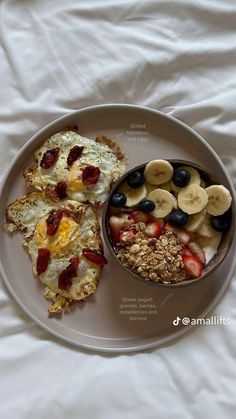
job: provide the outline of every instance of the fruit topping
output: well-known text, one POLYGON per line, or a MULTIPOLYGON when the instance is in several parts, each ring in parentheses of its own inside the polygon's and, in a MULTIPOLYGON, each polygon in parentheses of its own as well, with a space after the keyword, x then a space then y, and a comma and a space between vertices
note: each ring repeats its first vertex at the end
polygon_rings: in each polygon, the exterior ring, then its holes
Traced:
POLYGON ((71 288, 72 284, 72 280, 77 274, 77 268, 79 264, 79 258, 77 257, 75 257, 70 260, 70 264, 59 274, 58 281, 58 288, 65 290, 67 290, 71 288))
POLYGON ((44 248, 39 248, 38 250, 38 254, 37 258, 36 267, 37 274, 39 275, 45 272, 48 266, 49 261, 50 257, 50 252, 48 249, 44 248))
POLYGON ((130 174, 127 178, 127 182, 130 187, 133 188, 138 188, 144 184, 145 180, 144 175, 142 171, 134 171, 134 172, 130 174))
POLYGON ((115 192, 111 197, 110 201, 110 205, 113 207, 118 208, 125 206, 127 199, 125 195, 121 192, 115 192))
POLYGON ((203 250, 199 245, 199 244, 195 242, 192 242, 188 244, 188 248, 189 248, 193 255, 197 257, 204 266, 206 262, 206 259, 205 254, 203 250))
POLYGON ((165 190, 161 189, 156 189, 152 191, 148 194, 148 199, 153 201, 155 204, 155 208, 153 212, 152 213, 153 216, 157 218, 163 218, 167 216, 172 210, 174 205, 173 195, 169 192, 165 190))
POLYGON ((67 196, 67 183, 62 181, 60 183, 59 181, 55 188, 55 192, 57 196, 60 200, 65 199, 67 196))
POLYGON ((213 237, 218 235, 219 233, 216 229, 212 227, 211 222, 212 216, 209 214, 207 212, 203 222, 199 228, 196 232, 199 236, 208 237, 213 237))
POLYGON ((198 213, 190 215, 188 218, 188 220, 186 226, 185 225, 186 230, 191 232, 195 232, 200 228, 204 221, 206 214, 206 210, 204 209, 198 213))
POLYGON ((155 208, 155 203, 152 201, 148 199, 144 199, 139 202, 138 207, 141 211, 146 212, 152 212, 155 208))
POLYGON ((191 175, 189 171, 182 168, 183 169, 179 168, 175 170, 174 171, 172 178, 172 181, 174 184, 175 185, 182 188, 183 187, 185 187, 190 183, 191 175))
POLYGON ((72 148, 71 149, 69 153, 67 158, 67 162, 68 166, 72 166, 72 165, 81 155, 84 149, 84 146, 79 146, 77 145, 72 148))
POLYGON ((122 214, 119 216, 111 216, 109 220, 109 225, 111 232, 112 239, 114 242, 118 242, 120 238, 120 232, 122 229, 127 227, 135 223, 134 219, 128 214, 122 214))
POLYGON ((178 238, 180 243, 183 244, 188 244, 189 240, 190 242, 190 235, 186 230, 178 228, 173 226, 169 223, 166 223, 164 227, 164 231, 170 231, 177 235, 178 238))
POLYGON ((169 221, 173 226, 178 227, 184 227, 188 220, 188 214, 180 210, 175 210, 171 212, 168 218, 169 221))
POLYGON ((88 250, 87 248, 82 250, 83 255, 90 261, 100 266, 103 266, 107 264, 108 262, 106 258, 98 251, 97 250, 89 249, 88 250))
POLYGON ((148 214, 138 210, 133 210, 131 213, 131 217, 133 218, 135 222, 141 222, 145 223, 149 221, 149 216, 148 214))
POLYGON ((59 154, 60 149, 61 148, 57 147, 46 151, 43 156, 40 163, 40 167, 44 169, 48 169, 57 161, 59 154))
POLYGON ((150 237, 158 238, 161 234, 162 233, 162 229, 159 223, 155 222, 149 222, 151 223, 147 223, 147 224, 144 231, 150 237))
POLYGON ((153 160, 148 163, 145 168, 144 173, 145 178, 148 183, 156 185, 160 185, 170 180, 173 174, 173 168, 171 164, 166 160, 153 160))
POLYGON ((129 242, 131 243, 135 241, 136 231, 136 229, 134 228, 130 228, 130 229, 125 231, 121 231, 119 239, 122 242, 129 242))
POLYGON ((199 259, 195 256, 183 256, 184 267, 185 271, 190 278, 194 279, 200 277, 202 273, 203 267, 203 266, 199 259))
POLYGON ((100 175, 100 171, 99 167, 96 167, 91 165, 85 167, 82 172, 82 181, 87 185, 89 185, 96 184, 100 175))
POLYGON ((228 189, 227 189, 222 185, 211 185, 205 189, 208 195, 208 203, 206 207, 207 212, 212 215, 215 216, 221 215, 225 213, 230 207, 231 206, 232 198, 230 193, 228 189))
POLYGON ((218 232, 223 232, 228 230, 230 225, 231 220, 231 216, 228 212, 224 214, 217 216, 212 216, 211 221, 211 226, 218 232))
POLYGON ((193 255, 191 251, 190 252, 189 248, 184 246, 181 251, 181 255, 182 257, 185 256, 192 256, 193 255))
POLYGON ((178 197, 178 205, 180 209, 188 214, 194 214, 199 212, 203 210, 207 204, 208 202, 208 196, 206 190, 195 184, 190 184, 190 185, 184 188, 179 192, 178 197))
POLYGON ((127 182, 124 182, 119 189, 119 191, 126 195, 126 199, 127 197, 126 206, 131 207, 132 207, 138 204, 141 200, 145 198, 147 194, 147 190, 145 186, 143 185, 137 188, 131 188, 128 184, 127 182))
POLYGON ((46 221, 47 227, 47 235, 52 236, 54 236, 59 226, 61 220, 63 216, 63 210, 59 210, 52 212, 48 217, 46 221))

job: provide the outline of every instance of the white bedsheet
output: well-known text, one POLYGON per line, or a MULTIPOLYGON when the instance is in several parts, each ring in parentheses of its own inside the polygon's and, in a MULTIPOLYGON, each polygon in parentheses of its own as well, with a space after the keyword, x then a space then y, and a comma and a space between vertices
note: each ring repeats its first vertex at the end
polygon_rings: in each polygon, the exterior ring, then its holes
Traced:
MULTIPOLYGON (((218 151, 236 183, 236 30, 236 0, 108 0, 20 0, 1 0, 0 5, 0 168, 2 176, 13 156, 31 135, 47 123, 68 112, 88 105, 116 102, 143 104, 161 110, 183 120, 201 134, 218 151)), ((0 419, 121 419, 146 419, 235 418, 236 350, 236 283, 234 278, 225 296, 213 314, 231 318, 231 324, 212 327, 202 326, 176 343, 161 349, 133 355, 104 355, 87 352, 59 342, 32 322, 15 303, 1 283, 0 290, 0 419)))

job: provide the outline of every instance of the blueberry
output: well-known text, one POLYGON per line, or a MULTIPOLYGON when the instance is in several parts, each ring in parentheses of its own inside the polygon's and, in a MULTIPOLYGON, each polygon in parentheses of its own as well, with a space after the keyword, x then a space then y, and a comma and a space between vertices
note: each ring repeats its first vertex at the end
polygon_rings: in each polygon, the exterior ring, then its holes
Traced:
POLYGON ((115 192, 111 197, 110 201, 110 205, 117 208, 122 207, 126 204, 127 199, 125 195, 123 193, 119 192, 115 192))
POLYGON ((188 219, 188 214, 180 210, 176 210, 172 211, 168 218, 169 218, 169 221, 173 226, 178 227, 182 227, 187 223, 188 219))
POLYGON ((175 185, 179 187, 185 187, 189 184, 191 177, 191 175, 187 170, 179 168, 179 169, 174 170, 173 176, 172 177, 172 181, 174 184, 175 185))
POLYGON ((135 171, 128 176, 127 181, 128 185, 132 188, 137 188, 143 185, 145 181, 144 175, 143 172, 139 171, 135 171))
POLYGON ((146 212, 150 212, 154 210, 155 208, 155 203, 153 201, 146 199, 144 199, 139 202, 138 207, 141 211, 146 212))
POLYGON ((227 230, 229 230, 228 229, 230 225, 231 218, 229 214, 227 213, 224 214, 219 216, 212 216, 211 220, 211 224, 214 229, 219 232, 223 232, 227 230))

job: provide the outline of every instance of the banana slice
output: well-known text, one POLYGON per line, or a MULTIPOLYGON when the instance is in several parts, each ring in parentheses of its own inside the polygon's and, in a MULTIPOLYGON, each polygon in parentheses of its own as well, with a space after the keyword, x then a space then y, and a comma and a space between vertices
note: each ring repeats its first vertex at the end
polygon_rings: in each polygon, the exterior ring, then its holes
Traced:
POLYGON ((194 214, 199 212, 203 210, 207 204, 208 202, 208 195, 206 191, 206 190, 195 184, 191 184, 181 190, 178 195, 178 205, 180 209, 188 214, 194 214))
POLYGON ((146 184, 144 184, 148 192, 150 192, 158 187, 155 185, 153 185, 147 182, 144 183, 146 184))
MULTIPOLYGON (((178 168, 180 168, 185 170, 189 172, 191 176, 190 181, 188 186, 192 184, 195 184, 200 185, 201 181, 200 175, 199 174, 197 170, 192 167, 188 166, 182 166, 178 168)), ((183 188, 176 186, 171 180, 171 188, 178 196, 178 194, 183 188)))
POLYGON ((205 189, 208 195, 208 203, 206 209, 209 214, 216 216, 224 214, 230 207, 231 206, 232 198, 230 193, 229 190, 222 185, 212 185, 205 189))
POLYGON ((131 207, 132 207, 138 204, 141 200, 145 198, 147 194, 147 190, 145 186, 143 185, 138 188, 132 188, 126 183, 128 182, 125 182, 120 186, 119 191, 123 193, 124 193, 127 199, 126 204, 126 206, 131 207))
POLYGON ((171 192, 172 188, 171 181, 167 181, 169 182, 166 182, 160 185, 159 188, 162 189, 167 190, 165 191, 171 192))
POLYGON ((173 207, 174 209, 178 209, 178 203, 177 198, 173 195, 172 194, 173 203, 173 207))
POLYGON ((219 235, 219 231, 218 233, 211 225, 211 216, 210 214, 206 214, 203 224, 200 227, 196 232, 199 236, 208 237, 214 237, 218 235, 219 235))
POLYGON ((172 210, 174 205, 173 195, 169 192, 165 190, 161 189, 155 189, 148 194, 148 199, 153 200, 151 201, 155 202, 156 208, 150 213, 156 218, 163 218, 167 216, 172 210))
POLYGON ((201 181, 201 179, 198 171, 194 168, 190 166, 184 166, 186 165, 179 167, 180 168, 185 170, 189 172, 191 176, 191 177, 189 185, 192 184, 200 185, 201 181))
POLYGON ((200 228, 204 221, 206 215, 206 211, 205 209, 200 212, 195 214, 190 215, 188 219, 186 226, 185 224, 185 229, 190 232, 195 232, 200 228))
POLYGON ((169 181, 171 178, 173 174, 173 168, 171 164, 166 160, 153 160, 148 163, 145 168, 144 173, 145 178, 148 183, 155 185, 160 185, 169 181))

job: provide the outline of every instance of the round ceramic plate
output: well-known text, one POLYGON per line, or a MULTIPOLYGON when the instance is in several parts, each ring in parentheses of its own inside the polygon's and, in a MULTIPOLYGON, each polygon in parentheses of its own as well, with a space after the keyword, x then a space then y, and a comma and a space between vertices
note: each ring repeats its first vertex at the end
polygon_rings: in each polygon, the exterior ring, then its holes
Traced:
MULTIPOLYGON (((8 288, 21 307, 40 325, 55 336, 81 347, 101 351, 116 352, 135 351, 160 346, 183 335, 192 327, 191 323, 186 326, 180 321, 178 325, 172 324, 176 317, 194 319, 206 315, 221 297, 231 278, 233 267, 233 257, 235 253, 236 239, 234 240, 229 253, 220 267, 206 280, 187 287, 176 289, 157 287, 137 281, 124 271, 105 249, 105 253, 110 262, 104 269, 97 291, 85 303, 73 305, 71 313, 57 317, 50 317, 47 312, 48 302, 43 299, 43 289, 32 273, 30 258, 21 246, 22 234, 17 234, 12 237, 1 232, 0 241, 2 274, 8 288)), ((4 223, 4 214, 6 206, 12 201, 26 193, 26 188, 22 174, 24 166, 31 162, 33 151, 48 137, 58 131, 77 124, 81 135, 94 138, 99 134, 110 136, 119 144, 128 157, 127 170, 153 158, 189 160, 199 164, 215 175, 220 182, 233 191, 233 187, 220 159, 205 141, 191 129, 173 118, 154 110, 140 106, 116 104, 89 107, 65 116, 48 125, 31 138, 20 151, 11 165, 3 183, 0 202, 0 223, 4 223)), ((235 196, 232 204, 235 206, 235 196)))

